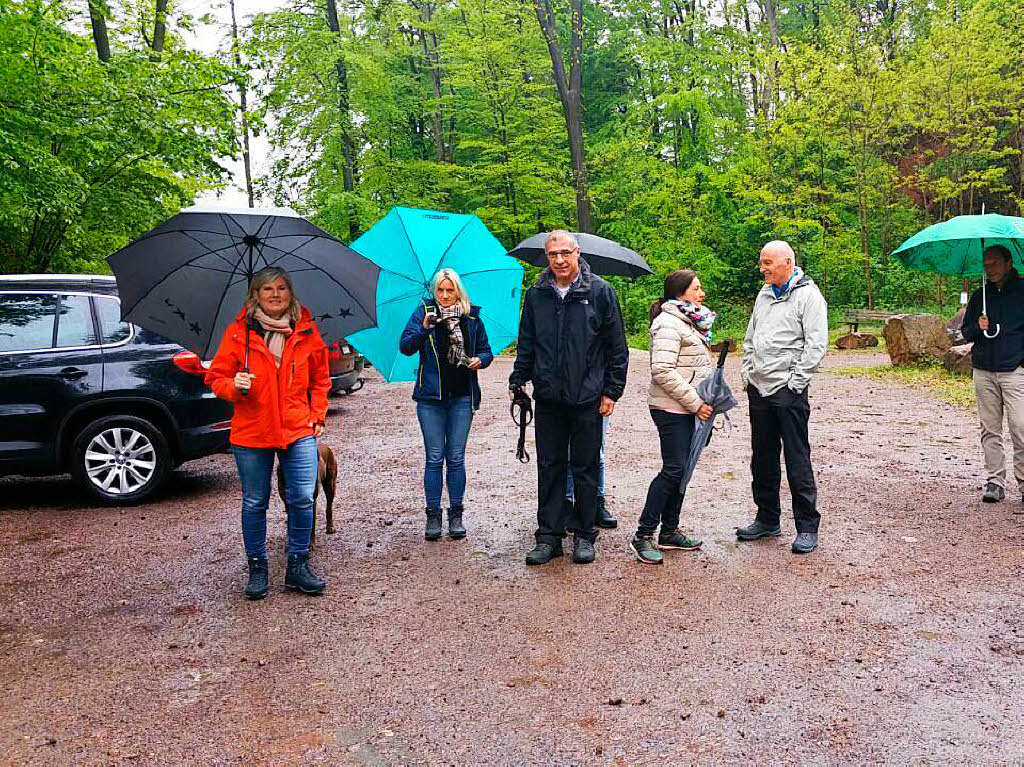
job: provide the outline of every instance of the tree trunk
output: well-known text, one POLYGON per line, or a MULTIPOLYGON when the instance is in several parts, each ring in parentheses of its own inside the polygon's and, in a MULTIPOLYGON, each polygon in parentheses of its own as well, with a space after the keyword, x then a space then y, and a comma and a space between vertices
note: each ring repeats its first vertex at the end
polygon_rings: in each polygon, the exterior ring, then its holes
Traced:
POLYGON ((98 58, 103 63, 108 63, 111 57, 109 41, 104 10, 100 0, 88 0, 88 5, 93 36, 98 58))
MULTIPOLYGON (((168 0, 156 0, 155 5, 155 15, 153 36, 151 46, 150 60, 156 62, 161 60, 166 38, 166 22, 167 16, 168 0)), ((234 18, 234 8, 232 0, 232 21, 233 39, 237 39, 237 30, 234 18)))
POLYGON ((775 57, 780 44, 778 17, 777 0, 757 0, 761 11, 762 18, 768 27, 769 37, 769 47, 772 52, 772 57, 765 77, 764 90, 762 98, 762 111, 765 118, 770 117, 770 108, 777 104, 778 88, 779 64, 775 57))
MULTIPOLYGON (((350 114, 349 88, 346 62, 340 55, 335 62, 335 70, 338 82, 338 105, 344 163, 342 170, 343 187, 346 192, 353 193, 355 189, 356 173, 356 156, 350 114)), ((340 35, 340 24, 335 0, 326 0, 326 15, 329 28, 335 35, 340 35)), ((355 207, 354 201, 350 201, 348 214, 349 222, 349 237, 353 240, 359 236, 358 212, 355 207)))
POLYGON ((593 232, 593 225, 585 161, 583 136, 581 91, 582 81, 581 61, 583 24, 582 0, 570 0, 571 12, 571 39, 569 72, 567 77, 556 32, 554 12, 549 0, 534 0, 535 12, 546 41, 551 59, 554 78, 563 110, 569 144, 574 186, 576 191, 577 227, 581 232, 593 232))
MULTIPOLYGON (((252 180, 249 130, 247 110, 247 91, 244 81, 239 80, 236 84, 239 93, 240 103, 240 116, 242 136, 242 155, 248 206, 254 208, 254 189, 252 180)), ((231 17, 231 24, 232 46, 236 68, 242 70, 242 64, 235 8, 235 0, 229 0, 231 17)), ((157 0, 158 10, 161 1, 166 11, 166 0, 157 0)), ((155 47, 157 38, 155 33, 154 42, 155 47)))

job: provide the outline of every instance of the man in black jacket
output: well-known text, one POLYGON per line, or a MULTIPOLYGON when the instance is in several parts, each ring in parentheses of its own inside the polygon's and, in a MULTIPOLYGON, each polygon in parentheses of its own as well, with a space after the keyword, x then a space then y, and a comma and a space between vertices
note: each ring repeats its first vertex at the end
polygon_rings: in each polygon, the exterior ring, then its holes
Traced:
MULTIPOLYGON (((983 266, 987 280, 987 313, 983 313, 981 289, 975 292, 968 303, 961 332, 966 340, 973 342, 972 354, 973 376, 981 427, 981 439, 988 478, 982 498, 986 502, 999 502, 1005 498, 1006 470, 1003 443, 1003 418, 1005 412, 1013 445, 1013 466, 1019 490, 1024 494, 1024 283, 1013 268, 1009 250, 1000 244, 987 247, 983 255, 983 266)), ((1023 495, 1021 511, 1024 511, 1023 495)))
POLYGON ((526 293, 521 319, 516 360, 509 382, 511 392, 533 381, 538 478, 538 525, 535 548, 525 557, 528 565, 541 565, 562 554, 561 539, 567 525, 563 502, 567 466, 570 456, 576 492, 575 531, 573 562, 589 563, 595 559, 597 480, 602 434, 602 417, 610 415, 625 386, 628 357, 620 307, 613 287, 591 271, 581 254, 574 234, 556 229, 547 236, 545 244, 549 266, 526 293))

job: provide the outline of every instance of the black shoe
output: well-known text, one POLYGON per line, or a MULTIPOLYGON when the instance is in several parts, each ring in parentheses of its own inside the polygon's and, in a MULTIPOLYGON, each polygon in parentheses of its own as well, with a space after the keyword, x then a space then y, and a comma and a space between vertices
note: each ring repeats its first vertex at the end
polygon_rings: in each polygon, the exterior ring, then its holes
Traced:
POLYGON ((756 519, 753 523, 746 527, 736 529, 736 535, 739 540, 744 541, 750 541, 768 537, 777 537, 782 535, 781 527, 777 526, 772 527, 756 519))
POLYGON ((579 564, 588 564, 593 562, 596 556, 596 552, 593 543, 585 538, 575 537, 574 541, 573 562, 579 564))
POLYGON ((798 554, 806 554, 815 550, 818 545, 818 533, 802 532, 798 533, 792 545, 792 552, 798 554))
POLYGON ((247 558, 249 570, 249 578, 244 593, 246 598, 252 600, 258 600, 264 598, 268 592, 269 579, 268 562, 266 557, 252 556, 247 558))
POLYGON ((561 543, 553 544, 542 542, 538 542, 534 548, 526 556, 526 564, 532 566, 545 564, 554 559, 563 555, 563 551, 561 543))
POLYGON ((605 529, 613 529, 617 528, 617 519, 610 514, 606 507, 605 499, 603 495, 597 496, 597 510, 595 523, 597 527, 605 529))
POLYGON ((289 554, 285 583, 285 587, 303 592, 312 595, 320 595, 324 591, 326 583, 311 571, 308 564, 309 556, 308 552, 304 554, 289 554))
POLYGON ((1003 501, 1005 497, 1005 493, 1004 488, 993 482, 990 482, 986 484, 982 497, 982 501, 988 503, 994 503, 1003 501))
POLYGON ((453 539, 461 539, 465 537, 467 532, 463 524, 463 504, 451 507, 448 511, 448 524, 449 536, 453 539))
POLYGON ((426 524, 424 536, 426 540, 437 540, 441 538, 442 534, 442 512, 440 508, 426 507, 426 524))

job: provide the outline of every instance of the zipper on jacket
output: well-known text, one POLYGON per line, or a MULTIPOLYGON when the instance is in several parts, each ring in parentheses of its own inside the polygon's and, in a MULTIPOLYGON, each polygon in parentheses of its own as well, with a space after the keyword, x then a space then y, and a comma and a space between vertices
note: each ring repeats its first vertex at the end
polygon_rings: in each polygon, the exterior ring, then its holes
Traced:
POLYGON ((433 339, 433 334, 429 338, 430 345, 435 357, 436 368, 438 373, 438 396, 437 398, 440 402, 443 398, 441 391, 440 366, 439 357, 436 350, 433 339))

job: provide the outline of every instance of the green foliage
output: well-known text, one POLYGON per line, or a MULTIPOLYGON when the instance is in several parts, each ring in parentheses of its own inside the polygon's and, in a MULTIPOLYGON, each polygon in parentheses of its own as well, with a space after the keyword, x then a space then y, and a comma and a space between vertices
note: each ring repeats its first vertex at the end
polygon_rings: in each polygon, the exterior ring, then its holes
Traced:
POLYGON ((71 31, 71 7, 32 0, 5 2, 0 11, 0 267, 5 271, 102 271, 104 257, 192 200, 199 191, 221 183, 223 170, 215 158, 231 153, 231 106, 219 87, 228 80, 228 71, 217 61, 183 49, 170 40, 161 61, 153 62, 147 49, 114 39, 114 55, 108 64, 99 63, 91 39, 71 31))
MULTIPOLYGON (((583 99, 589 191, 597 231, 645 255, 656 274, 639 280, 616 280, 630 337, 645 344, 648 305, 661 294, 664 275, 677 268, 696 268, 718 315, 718 337, 742 338, 747 312, 762 281, 755 268, 758 251, 769 239, 786 238, 829 302, 835 323, 846 307, 955 309, 960 281, 904 270, 890 253, 922 226, 964 212, 1024 213, 1024 30, 1024 0, 906 0, 902 2, 758 0, 714 0, 707 4, 610 0, 584 3, 583 99)), ((241 79, 249 85, 252 123, 270 139, 274 163, 257 187, 264 201, 293 206, 348 242, 396 204, 475 212, 508 247, 541 229, 573 226, 576 202, 564 117, 532 0, 466 0, 444 4, 415 0, 339 5, 336 29, 328 23, 327 3, 292 0, 243 29, 243 57, 259 75, 252 77, 185 50, 172 31, 202 22, 175 10, 166 50, 154 61, 147 34, 154 17, 150 0, 107 2, 113 59, 101 65, 78 8, 39 0, 0 0, 0 258, 5 269, 103 268, 99 258, 223 179, 217 159, 236 151, 236 116, 228 96, 241 79)), ((562 50, 568 56, 568 2, 553 0, 562 50)))

